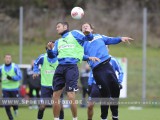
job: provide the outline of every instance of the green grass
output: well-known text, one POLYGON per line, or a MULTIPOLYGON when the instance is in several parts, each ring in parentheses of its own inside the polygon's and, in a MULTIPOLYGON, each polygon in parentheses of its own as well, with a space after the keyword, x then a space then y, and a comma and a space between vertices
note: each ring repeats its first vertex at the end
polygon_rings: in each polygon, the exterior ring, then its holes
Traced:
MULTIPOLYGON (((122 105, 119 110, 119 119, 122 120, 158 120, 160 119, 159 112, 160 114, 160 110, 159 108, 149 107, 143 107, 142 110, 129 110, 128 107, 123 107, 122 105)), ((20 107, 19 109, 19 113, 18 117, 15 117, 15 120, 36 120, 36 118, 38 110, 33 109, 31 110, 27 108, 29 107, 20 107)), ((86 120, 87 118, 87 109, 85 108, 78 108, 78 116, 79 120, 86 120)), ((44 115, 44 119, 42 120, 51 120, 53 119, 52 108, 47 108, 45 111, 44 115)), ((100 118, 100 109, 98 105, 94 107, 94 113, 93 120, 99 120, 100 118)), ((65 120, 71 120, 72 118, 71 114, 70 109, 66 108, 64 112, 65 116, 65 120)), ((7 116, 6 115, 5 110, 4 108, 0 108, 0 114, 1 112, 0 120, 7 120, 7 116)), ((109 113, 108 120, 111 120, 111 113, 109 113)))

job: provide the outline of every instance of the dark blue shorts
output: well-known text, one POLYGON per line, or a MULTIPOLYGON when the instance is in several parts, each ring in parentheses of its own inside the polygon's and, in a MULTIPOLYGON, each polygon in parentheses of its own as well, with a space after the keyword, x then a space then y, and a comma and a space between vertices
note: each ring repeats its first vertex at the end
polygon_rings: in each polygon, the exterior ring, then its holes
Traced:
MULTIPOLYGON (((16 99, 17 98, 18 100, 19 96, 19 91, 18 90, 10 91, 6 90, 2 90, 2 94, 3 98, 11 98, 16 99)), ((15 111, 15 109, 18 109, 18 105, 12 105, 15 111)), ((11 105, 4 105, 6 107, 11 105)))
POLYGON ((2 90, 3 96, 3 98, 18 98, 19 96, 19 91, 18 90, 10 91, 6 90, 2 90))
POLYGON ((41 98, 51 98, 53 94, 53 89, 49 87, 47 87, 41 86, 41 98))
POLYGON ((119 91, 120 91, 119 89, 118 80, 116 75, 113 69, 113 68, 109 62, 110 59, 107 60, 101 63, 94 68, 93 69, 93 75, 95 79, 96 83, 99 87, 100 92, 102 97, 105 98, 111 98, 109 97, 118 98, 119 96, 119 91))
POLYGON ((76 64, 72 65, 68 64, 69 65, 58 65, 55 72, 53 80, 53 90, 56 91, 63 89, 65 87, 67 92, 72 91, 77 91, 78 89, 77 85, 79 76, 79 72, 77 64, 75 65, 76 64))
POLYGON ((101 96, 98 86, 96 84, 92 84, 92 86, 90 96, 92 98, 100 98, 101 96))

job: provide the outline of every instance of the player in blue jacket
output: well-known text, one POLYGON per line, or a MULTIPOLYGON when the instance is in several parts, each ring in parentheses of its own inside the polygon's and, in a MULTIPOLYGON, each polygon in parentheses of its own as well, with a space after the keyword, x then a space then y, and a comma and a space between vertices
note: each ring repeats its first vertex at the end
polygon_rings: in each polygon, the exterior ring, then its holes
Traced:
MULTIPOLYGON (((20 68, 14 63, 12 63, 12 56, 10 54, 6 54, 4 58, 5 64, 4 64, 0 67, 0 71, 1 85, 3 96, 3 98, 8 98, 6 99, 13 98, 18 98, 19 96, 19 90, 20 82, 19 82, 22 78, 22 74, 20 68)), ((10 108, 12 106, 14 111, 14 114, 17 115, 18 113, 18 105, 5 105, 4 104, 6 112, 8 116, 9 120, 13 120, 13 118, 10 108)))
MULTIPOLYGON (((99 88, 101 95, 102 98, 118 98, 117 94, 112 94, 112 96, 111 97, 111 92, 113 88, 116 91, 120 90, 119 89, 118 81, 115 73, 112 67, 109 62, 111 58, 110 57, 108 51, 107 49, 106 51, 106 45, 115 44, 117 44, 121 42, 128 42, 134 39, 127 37, 110 37, 103 35, 97 34, 93 34, 93 39, 90 41, 86 41, 83 46, 84 48, 84 54, 90 56, 96 57, 100 59, 100 61, 94 61, 96 62, 91 61, 88 59, 86 59, 90 66, 93 72, 93 75, 97 84, 99 87, 99 88)), ((84 23, 81 28, 83 33, 86 29, 89 30, 90 32, 94 32, 93 29, 92 25, 88 23, 84 23)), ((107 111, 106 107, 105 105, 101 107, 103 110, 104 114, 101 114, 105 116, 101 116, 102 119, 106 119, 107 111)), ((115 116, 118 116, 118 110, 115 114, 115 116)), ((116 120, 118 119, 113 119, 116 120)))
MULTIPOLYGON (((57 67, 58 63, 57 57, 51 58, 48 57, 47 53, 43 54, 41 54, 35 61, 33 67, 33 78, 37 77, 37 75, 38 77, 40 72, 41 78, 41 97, 42 101, 44 99, 49 99, 49 101, 52 97, 53 93, 52 83, 54 74, 57 67), (41 64, 41 69, 39 69, 39 67, 41 64)), ((42 120, 45 108, 46 108, 46 104, 42 104, 44 103, 40 104, 37 117, 37 120, 42 120)), ((64 119, 64 114, 63 107, 61 107, 59 119, 62 120, 64 119)), ((51 41, 53 44, 54 46, 54 43, 55 42, 51 41)), ((47 51, 47 46, 46 49, 47 51)))
MULTIPOLYGON (((88 80, 88 84, 90 89, 90 94, 88 108, 88 120, 92 120, 93 115, 94 99, 92 102, 92 99, 96 98, 100 98, 101 96, 100 91, 99 93, 98 85, 97 87, 96 82, 93 76, 92 70, 91 72, 90 70, 90 75, 88 80)), ((118 91, 112 90, 111 93, 113 94, 117 94, 118 98, 117 99, 119 98, 120 93, 120 89, 122 89, 123 75, 123 71, 118 61, 114 57, 110 56, 111 58, 110 62, 109 62, 112 66, 114 70, 114 71, 118 73, 117 77, 118 79, 119 89, 118 91)), ((118 104, 114 104, 116 105, 110 105, 110 107, 112 114, 112 118, 113 120, 118 119, 118 118, 119 117, 114 115, 117 114, 118 108, 118 104)), ((102 116, 106 116, 105 120, 106 118, 107 120, 108 113, 107 111, 107 115, 106 113, 103 113, 103 109, 101 109, 102 116), (106 114, 104 115, 102 114, 106 114)), ((107 105, 106 104, 107 110, 108 110, 109 106, 107 105)))

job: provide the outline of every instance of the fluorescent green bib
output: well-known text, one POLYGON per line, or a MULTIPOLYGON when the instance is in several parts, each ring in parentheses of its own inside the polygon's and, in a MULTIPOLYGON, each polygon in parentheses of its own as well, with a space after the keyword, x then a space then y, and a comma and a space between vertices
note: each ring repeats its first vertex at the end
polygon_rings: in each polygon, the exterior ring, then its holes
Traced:
POLYGON ((52 86, 52 82, 55 70, 58 65, 58 61, 57 61, 54 63, 52 63, 48 62, 47 58, 47 54, 45 54, 43 64, 41 68, 41 85, 44 86, 52 86))
POLYGON ((10 76, 15 76, 16 74, 14 70, 14 68, 15 64, 13 63, 12 62, 12 66, 10 71, 6 72, 4 68, 5 65, 2 65, 2 89, 14 89, 19 88, 20 82, 19 81, 15 81, 9 80, 6 78, 8 74, 10 76))
POLYGON ((70 32, 69 32, 68 36, 64 38, 59 39, 58 44, 58 58, 68 58, 66 57, 71 58, 75 58, 80 60, 81 61, 83 57, 84 53, 84 49, 83 48, 77 41, 70 32))

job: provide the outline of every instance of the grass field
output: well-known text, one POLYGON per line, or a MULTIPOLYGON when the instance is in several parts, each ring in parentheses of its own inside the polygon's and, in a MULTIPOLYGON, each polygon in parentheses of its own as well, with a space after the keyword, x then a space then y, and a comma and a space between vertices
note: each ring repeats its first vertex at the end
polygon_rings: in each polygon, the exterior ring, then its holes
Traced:
MULTIPOLYGON (((128 107, 125 107, 121 106, 119 110, 119 119, 122 120, 160 120, 160 115, 159 117, 160 109, 156 107, 142 107, 142 110, 129 110, 128 107)), ((20 107, 19 109, 19 113, 17 117, 15 117, 15 120, 36 120, 37 112, 38 110, 33 109, 31 110, 27 108, 29 107, 20 107)), ((79 120, 87 120, 87 109, 85 108, 78 108, 78 116, 79 120)), ((44 114, 44 119, 42 120, 53 120, 52 108, 47 108, 44 114)), ((94 111, 94 113, 93 120, 100 120, 100 111, 99 106, 95 106, 94 111)), ((8 120, 7 116, 6 115, 5 110, 4 108, 0 108, 0 120, 8 120)), ((65 119, 63 120, 72 120, 72 118, 71 113, 69 108, 65 109, 65 119)), ((111 113, 109 113, 109 115, 108 120, 112 120, 111 117, 111 113)))

